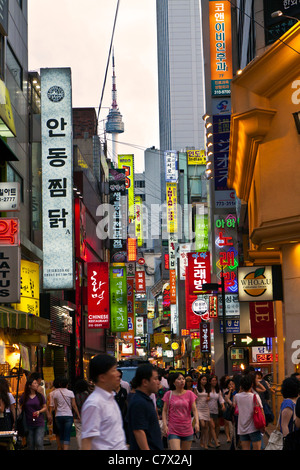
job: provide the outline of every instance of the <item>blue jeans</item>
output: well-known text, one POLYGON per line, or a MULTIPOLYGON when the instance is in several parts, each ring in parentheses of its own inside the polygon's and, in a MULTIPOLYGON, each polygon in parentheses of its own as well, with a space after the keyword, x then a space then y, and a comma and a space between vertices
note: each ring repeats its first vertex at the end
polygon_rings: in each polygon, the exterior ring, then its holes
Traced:
POLYGON ((44 426, 34 427, 28 426, 27 444, 29 450, 44 450, 44 436, 45 430, 44 426))
POLYGON ((69 445, 70 443, 71 433, 73 421, 73 416, 56 416, 56 423, 59 430, 59 435, 61 444, 64 444, 69 445))

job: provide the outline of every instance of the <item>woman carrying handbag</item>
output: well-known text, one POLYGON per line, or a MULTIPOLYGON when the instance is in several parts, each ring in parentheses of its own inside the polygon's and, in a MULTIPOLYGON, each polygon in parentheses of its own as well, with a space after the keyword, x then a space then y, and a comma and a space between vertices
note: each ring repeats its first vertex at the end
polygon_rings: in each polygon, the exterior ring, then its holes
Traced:
POLYGON ((261 410, 263 410, 262 404, 260 398, 257 394, 252 392, 253 378, 251 374, 249 374, 242 377, 240 383, 241 391, 234 396, 233 402, 235 407, 238 406, 238 427, 237 432, 241 442, 242 450, 261 450, 261 430, 256 428, 256 418, 254 418, 255 407, 257 402, 261 410))

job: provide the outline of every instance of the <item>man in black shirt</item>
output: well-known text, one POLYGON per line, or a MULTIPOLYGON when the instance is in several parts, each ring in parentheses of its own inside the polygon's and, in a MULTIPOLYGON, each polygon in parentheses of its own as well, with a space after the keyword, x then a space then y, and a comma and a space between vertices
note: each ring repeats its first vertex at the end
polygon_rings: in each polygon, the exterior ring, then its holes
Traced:
POLYGON ((130 445, 130 450, 162 450, 163 447, 157 413, 153 401, 150 396, 153 393, 157 393, 159 388, 159 381, 158 374, 154 367, 150 364, 146 364, 141 366, 137 369, 135 378, 136 384, 136 391, 129 403, 128 414, 129 439, 130 445))

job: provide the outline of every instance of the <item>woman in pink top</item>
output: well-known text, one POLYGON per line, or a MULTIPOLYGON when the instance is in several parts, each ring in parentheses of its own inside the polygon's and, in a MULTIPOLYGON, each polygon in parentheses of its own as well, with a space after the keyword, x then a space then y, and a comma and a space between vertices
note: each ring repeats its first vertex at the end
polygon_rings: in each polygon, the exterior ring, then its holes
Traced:
POLYGON ((192 412, 195 419, 195 432, 199 432, 199 423, 198 414, 195 402, 196 398, 195 394, 189 390, 185 390, 185 377, 180 373, 173 373, 169 376, 170 386, 170 390, 166 392, 163 398, 164 404, 162 415, 163 425, 163 433, 168 436, 169 445, 171 450, 190 450, 194 432, 192 424, 192 412))

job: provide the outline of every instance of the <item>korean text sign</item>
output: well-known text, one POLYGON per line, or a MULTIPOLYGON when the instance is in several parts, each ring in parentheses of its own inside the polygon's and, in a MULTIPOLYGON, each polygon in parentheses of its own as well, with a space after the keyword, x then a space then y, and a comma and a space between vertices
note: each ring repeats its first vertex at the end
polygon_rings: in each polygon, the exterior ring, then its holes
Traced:
POLYGON ((44 255, 43 274, 43 289, 64 289, 73 288, 74 284, 73 223, 73 181, 72 104, 71 70, 67 68, 41 69, 41 123, 42 145, 42 182, 43 212, 43 251, 44 255))
POLYGON ((96 262, 94 263, 88 263, 87 271, 88 285, 88 328, 109 328, 109 278, 108 263, 104 262, 96 262))

